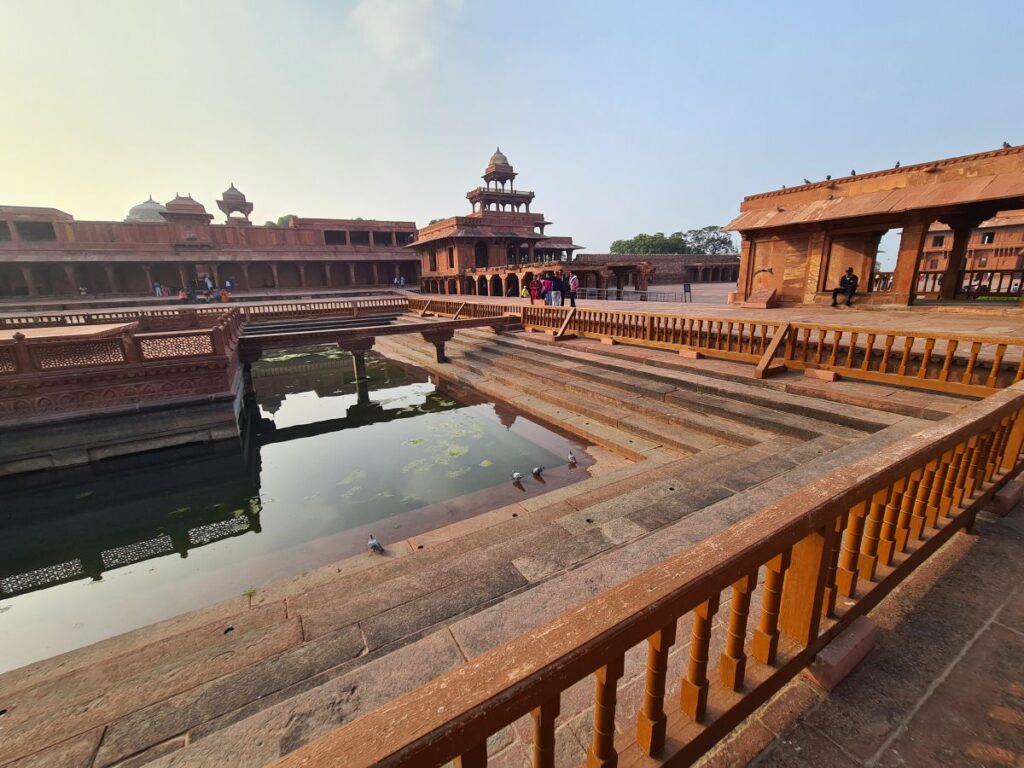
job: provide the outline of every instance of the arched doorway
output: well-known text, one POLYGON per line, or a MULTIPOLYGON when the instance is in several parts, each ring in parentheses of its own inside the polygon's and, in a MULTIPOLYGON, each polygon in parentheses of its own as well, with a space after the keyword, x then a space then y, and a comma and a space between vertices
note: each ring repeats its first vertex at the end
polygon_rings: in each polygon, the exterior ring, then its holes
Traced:
POLYGON ((474 264, 477 269, 486 268, 489 266, 488 259, 488 251, 487 244, 481 241, 477 241, 474 246, 474 264))
POLYGON ((510 274, 507 279, 507 284, 508 288, 507 293, 513 296, 519 296, 521 291, 519 281, 517 275, 513 274, 510 274))
POLYGON ((490 280, 490 296, 501 296, 503 295, 501 278, 495 274, 490 280))
POLYGON ((488 291, 487 280, 485 276, 480 276, 477 281, 477 294, 481 296, 488 296, 488 291))
POLYGON ((457 287, 457 283, 455 278, 449 278, 447 281, 447 293, 453 295, 458 293, 457 287))

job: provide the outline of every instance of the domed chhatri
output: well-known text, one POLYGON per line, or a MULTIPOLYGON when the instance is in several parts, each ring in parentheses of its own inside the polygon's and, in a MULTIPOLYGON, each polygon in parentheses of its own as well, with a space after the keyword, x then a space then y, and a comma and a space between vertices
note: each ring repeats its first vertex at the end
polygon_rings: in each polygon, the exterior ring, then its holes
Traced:
POLYGON ((245 195, 234 186, 233 181, 228 189, 222 194, 222 198, 217 201, 218 208, 225 214, 226 223, 245 225, 250 224, 249 216, 253 209, 253 204, 247 201, 245 195), (241 217, 232 217, 231 213, 241 213, 241 217))
POLYGON ((166 212, 179 213, 197 213, 206 214, 205 207, 200 203, 194 200, 190 194, 186 196, 181 196, 176 193, 176 197, 165 205, 166 212))
POLYGON ((490 166, 499 165, 510 165, 510 164, 505 154, 500 151, 500 146, 491 157, 489 163, 490 166))
POLYGON ((154 200, 150 195, 148 199, 130 208, 128 214, 124 220, 127 223, 166 223, 161 213, 166 210, 164 205, 154 200))

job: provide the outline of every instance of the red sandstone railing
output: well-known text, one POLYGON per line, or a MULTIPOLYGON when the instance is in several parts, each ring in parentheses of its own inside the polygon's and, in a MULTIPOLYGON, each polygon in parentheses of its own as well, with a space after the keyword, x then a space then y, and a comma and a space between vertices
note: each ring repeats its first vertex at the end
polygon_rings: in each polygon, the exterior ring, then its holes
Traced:
POLYGON ((593 716, 588 765, 646 764, 647 756, 676 765, 690 765, 813 660, 816 654, 857 617, 865 614, 957 531, 970 528, 977 510, 1020 468, 1024 437, 1024 385, 1017 384, 857 463, 833 472, 686 551, 672 557, 505 644, 473 658, 456 669, 276 761, 275 768, 328 765, 425 766, 458 759, 463 766, 486 766, 488 737, 528 714, 533 718, 533 765, 553 766, 562 704, 562 723, 584 709, 577 701, 587 677, 594 678, 593 716), (678 681, 678 698, 666 697, 670 681, 678 681))
POLYGON ((245 321, 321 315, 346 316, 405 311, 408 305, 406 297, 383 297, 379 298, 271 303, 229 308, 224 303, 207 306, 136 310, 115 310, 87 313, 67 313, 47 315, 25 315, 0 318, 0 328, 14 329, 36 327, 57 327, 138 322, 142 330, 175 330, 187 328, 213 327, 227 311, 239 311, 245 321))
POLYGON ((141 332, 135 322, 117 335, 85 337, 67 336, 63 337, 29 338, 19 332, 9 339, 0 340, 0 421, 23 420, 89 410, 200 395, 231 396, 235 387, 234 378, 237 372, 237 345, 243 320, 241 312, 236 309, 226 312, 221 307, 221 315, 211 327, 185 330, 141 332))
POLYGON ((834 371, 847 378, 964 395, 983 397, 1021 380, 1024 376, 1024 338, 858 327, 793 322, 779 359, 789 369, 819 368, 834 371))

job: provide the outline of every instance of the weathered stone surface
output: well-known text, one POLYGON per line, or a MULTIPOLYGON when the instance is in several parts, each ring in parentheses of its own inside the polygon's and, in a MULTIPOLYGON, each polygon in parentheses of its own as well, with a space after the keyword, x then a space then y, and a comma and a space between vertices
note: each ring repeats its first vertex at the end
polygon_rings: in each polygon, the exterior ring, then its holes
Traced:
POLYGON ((25 692, 15 698, 4 720, 5 737, 0 743, 0 760, 10 760, 31 754, 44 745, 56 742, 105 723, 195 686, 204 681, 245 667, 261 659, 275 655, 302 642, 301 628, 298 618, 246 633, 228 644, 198 649, 196 653, 175 660, 169 665, 156 667, 126 680, 114 688, 96 690, 67 702, 60 699, 58 692, 38 697, 25 692))
MULTIPOLYGON (((5 764, 5 768, 90 768, 97 746, 103 734, 103 728, 97 728, 54 745, 36 753, 10 763, 5 764)), ((0 735, 4 734, 3 729, 0 725, 0 735)))
POLYGON ((245 668, 133 713, 114 722, 108 727, 96 759, 97 768, 107 765, 141 750, 147 746, 186 732, 205 722, 358 656, 364 649, 364 642, 357 627, 350 626, 335 633, 304 644, 272 658, 245 668))
POLYGON ((444 673, 462 661, 462 656, 448 632, 444 630, 431 635, 286 701, 190 744, 185 748, 153 762, 154 768, 230 768, 248 768, 265 764, 315 738, 444 673))

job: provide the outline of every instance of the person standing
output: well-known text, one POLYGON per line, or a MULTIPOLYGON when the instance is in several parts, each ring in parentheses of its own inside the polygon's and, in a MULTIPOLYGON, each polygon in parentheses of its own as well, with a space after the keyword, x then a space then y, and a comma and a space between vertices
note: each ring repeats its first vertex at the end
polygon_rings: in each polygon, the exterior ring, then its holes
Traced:
POLYGON ((153 284, 154 295, 158 297, 162 296, 162 289, 161 285, 159 281, 154 281, 153 284))
POLYGON ((552 301, 552 305, 563 306, 567 289, 560 270, 553 277, 553 290, 554 296, 552 301))
POLYGON ((570 300, 570 306, 574 308, 576 307, 576 299, 579 288, 579 280, 575 273, 570 272, 568 278, 568 288, 570 300))
POLYGON ((541 296, 544 300, 544 305, 551 305, 552 301, 553 281, 551 273, 545 273, 541 280, 541 296))
POLYGON ((536 277, 534 277, 530 282, 528 287, 530 300, 530 304, 533 305, 538 298, 541 298, 542 290, 542 285, 541 280, 536 277))

